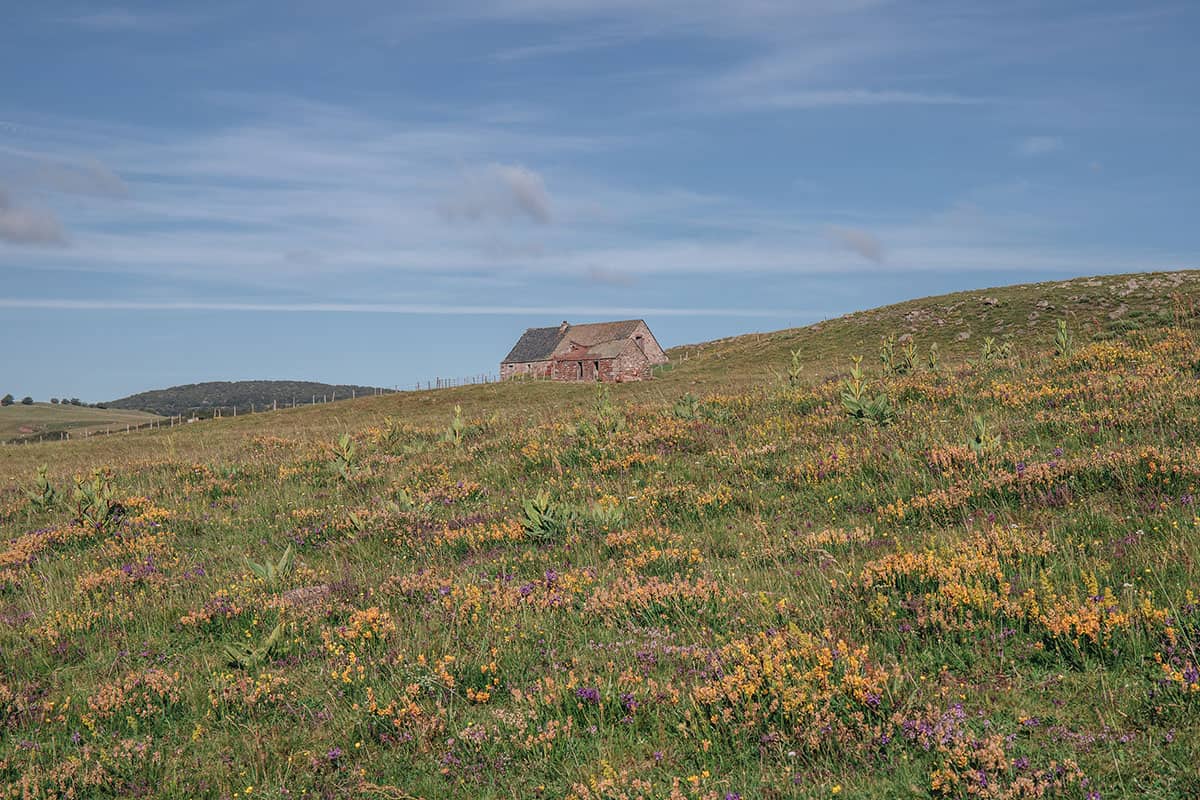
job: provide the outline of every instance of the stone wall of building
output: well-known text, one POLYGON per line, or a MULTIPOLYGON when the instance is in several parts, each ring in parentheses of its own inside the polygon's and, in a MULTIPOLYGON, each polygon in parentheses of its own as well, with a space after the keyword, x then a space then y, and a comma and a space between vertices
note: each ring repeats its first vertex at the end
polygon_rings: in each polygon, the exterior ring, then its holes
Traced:
POLYGON ((668 358, 663 350, 654 337, 645 323, 641 322, 634 331, 632 338, 642 349, 651 365, 667 363, 668 358))
MULTIPOLYGON (((615 380, 625 381, 649 379, 651 376, 652 362, 648 354, 643 352, 641 345, 631 342, 613 362, 612 371, 615 380)), ((653 345, 653 338, 649 341, 653 345)))
POLYGON ((543 378, 550 378, 553 370, 553 361, 539 361, 538 362, 504 363, 500 364, 500 379, 504 380, 516 377, 543 378))
POLYGON ((605 382, 614 380, 613 359, 589 359, 584 357, 579 359, 561 359, 554 362, 552 377, 556 381, 590 382, 599 380, 605 382))

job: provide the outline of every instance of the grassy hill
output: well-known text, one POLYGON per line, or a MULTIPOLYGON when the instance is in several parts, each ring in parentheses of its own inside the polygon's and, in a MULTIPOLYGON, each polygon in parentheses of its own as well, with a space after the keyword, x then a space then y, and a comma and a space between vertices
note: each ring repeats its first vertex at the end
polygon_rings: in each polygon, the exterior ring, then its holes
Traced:
POLYGON ((120 430, 128 426, 135 428, 160 420, 159 416, 147 412, 113 409, 104 409, 64 404, 35 403, 31 405, 16 404, 0 408, 0 442, 19 442, 44 439, 58 440, 63 433, 78 436, 111 430, 120 430))
POLYGON ((403 797, 745 798, 826 797, 1197 797, 1200 783, 1200 521, 1194 500, 1200 476, 1200 275, 1180 272, 1013 287, 915 301, 799 329, 679 348, 658 380, 597 393, 595 387, 528 382, 406 393, 85 441, 0 448, 0 780, 32 796, 403 797), (877 355, 881 336, 908 334, 943 351, 939 369, 885 370, 877 355), (848 413, 846 370, 851 355, 863 353, 869 420, 848 413), (1074 342, 1062 353, 1052 345, 1056 320, 1067 318, 1074 342), (1012 352, 982 356, 983 336, 1012 341, 1012 352), (783 377, 797 348, 804 364, 798 382, 783 377), (34 467, 44 461, 50 485, 36 485, 34 467), (97 470, 77 492, 71 476, 97 470))
POLYGON ((221 381, 190 384, 143 392, 106 403, 110 408, 141 410, 165 416, 188 415, 198 414, 204 416, 221 409, 228 413, 235 407, 242 414, 254 410, 260 411, 275 406, 290 407, 358 396, 372 396, 383 391, 374 387, 350 385, 337 385, 306 381, 289 381, 265 380, 261 381, 221 381))

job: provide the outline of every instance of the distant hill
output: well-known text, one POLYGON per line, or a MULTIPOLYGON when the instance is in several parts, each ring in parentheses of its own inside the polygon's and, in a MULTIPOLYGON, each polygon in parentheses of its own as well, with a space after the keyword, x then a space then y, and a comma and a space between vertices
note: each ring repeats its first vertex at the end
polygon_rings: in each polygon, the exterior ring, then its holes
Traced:
POLYGON ((260 411, 275 404, 280 408, 338 399, 348 399, 354 396, 366 396, 392 391, 375 387, 352 385, 333 385, 320 382, 265 380, 261 381, 221 381, 190 384, 139 393, 106 403, 109 408, 140 410, 166 416, 196 414, 200 416, 208 416, 217 411, 228 414, 236 407, 238 414, 255 410, 260 411))

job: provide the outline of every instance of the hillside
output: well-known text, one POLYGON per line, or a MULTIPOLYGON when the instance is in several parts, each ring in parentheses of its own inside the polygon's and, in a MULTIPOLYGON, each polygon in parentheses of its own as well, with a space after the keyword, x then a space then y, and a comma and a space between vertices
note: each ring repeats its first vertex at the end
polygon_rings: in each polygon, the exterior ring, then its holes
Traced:
POLYGON ((569 797, 575 800, 930 797, 1167 798, 1200 796, 1200 445, 1200 274, 1189 272, 1010 287, 914 301, 798 329, 673 349, 673 366, 651 382, 610 387, 512 383, 388 395, 96 439, 0 448, 0 777, 12 796, 311 798, 569 797), (887 369, 878 356, 880 337, 911 334, 920 356, 936 341, 943 360, 887 369), (1053 344, 1057 320, 1066 319, 1071 341, 1053 344), (858 380, 847 374, 853 354, 865 355, 858 380), (798 349, 801 371, 785 376, 798 349))
POLYGON ((127 426, 135 428, 161 420, 159 416, 141 411, 96 408, 66 404, 35 403, 31 405, 16 404, 0 408, 0 442, 24 442, 44 439, 57 440, 64 434, 78 436, 113 430, 122 430, 127 426))
POLYGON ((141 410, 165 416, 200 414, 204 415, 220 409, 229 414, 235 406, 241 414, 255 410, 261 411, 274 405, 285 407, 325 402, 325 400, 348 399, 354 396, 371 396, 386 391, 373 387, 350 385, 335 385, 316 382, 267 380, 269 381, 225 381, 196 383, 143 392, 106 403, 110 408, 141 410))

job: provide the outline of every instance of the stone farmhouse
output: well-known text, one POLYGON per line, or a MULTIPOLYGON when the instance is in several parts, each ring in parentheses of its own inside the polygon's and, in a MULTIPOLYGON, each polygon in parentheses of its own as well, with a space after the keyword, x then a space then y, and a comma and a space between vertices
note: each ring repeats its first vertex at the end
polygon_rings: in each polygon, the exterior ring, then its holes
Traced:
POLYGON ((573 325, 564 320, 558 327, 528 328, 500 365, 500 378, 507 379, 521 376, 562 381, 587 381, 618 382, 649 379, 654 365, 667 363, 667 356, 643 320, 625 320, 609 322, 573 325))

